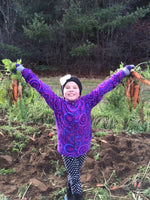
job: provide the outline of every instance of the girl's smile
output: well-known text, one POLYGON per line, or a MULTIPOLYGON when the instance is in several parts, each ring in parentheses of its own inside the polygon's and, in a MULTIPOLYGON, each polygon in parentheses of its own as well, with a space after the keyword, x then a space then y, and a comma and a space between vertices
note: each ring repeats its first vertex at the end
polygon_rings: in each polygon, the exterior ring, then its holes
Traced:
POLYGON ((66 84, 64 88, 63 93, 65 99, 70 101, 74 101, 78 99, 80 95, 80 91, 78 86, 75 82, 71 81, 70 81, 67 83, 66 84))

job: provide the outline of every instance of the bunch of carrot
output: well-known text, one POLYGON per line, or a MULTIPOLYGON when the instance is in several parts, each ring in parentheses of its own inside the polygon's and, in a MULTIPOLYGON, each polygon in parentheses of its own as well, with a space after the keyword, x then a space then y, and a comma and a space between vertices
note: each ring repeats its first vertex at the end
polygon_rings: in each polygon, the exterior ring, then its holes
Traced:
POLYGON ((140 82, 138 81, 133 77, 129 77, 127 80, 126 85, 126 96, 128 97, 129 105, 131 105, 130 109, 130 111, 132 107, 135 108, 136 108, 137 103, 139 103, 140 86, 140 82))
POLYGON ((18 83, 21 82, 22 77, 19 71, 16 71, 15 75, 14 73, 16 69, 16 65, 14 64, 19 63, 20 65, 22 61, 21 59, 16 61, 17 62, 13 62, 9 59, 3 59, 2 62, 4 65, 4 67, 8 73, 8 75, 9 73, 12 79, 13 96, 14 104, 16 104, 19 97, 20 99, 22 95, 22 85, 18 83))
MULTIPOLYGON (((130 104, 131 105, 135 108, 136 108, 137 103, 139 103, 140 86, 140 82, 141 82, 149 86, 150 86, 150 81, 146 79, 137 72, 133 70, 131 70, 131 76, 127 79, 126 88, 126 95, 128 98, 128 100, 130 104)), ((131 108, 130 106, 130 111, 131 109, 131 108)))

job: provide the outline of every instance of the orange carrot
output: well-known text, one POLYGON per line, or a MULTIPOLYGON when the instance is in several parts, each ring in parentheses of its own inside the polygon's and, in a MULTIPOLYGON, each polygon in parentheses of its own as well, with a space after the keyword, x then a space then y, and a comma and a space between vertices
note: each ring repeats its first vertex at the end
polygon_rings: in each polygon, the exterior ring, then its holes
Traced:
POLYGON ((110 189, 111 191, 116 190, 122 187, 123 186, 111 186, 110 189))
POLYGON ((106 186, 103 184, 97 184, 97 188, 98 187, 104 188, 106 186))
POLYGON ((129 102, 131 100, 130 91, 130 79, 127 79, 126 88, 126 97, 127 95, 129 102))
POLYGON ((105 140, 101 140, 102 143, 109 143, 105 140))
POLYGON ((23 89, 22 85, 19 85, 18 88, 18 96, 20 100, 22 96, 22 89, 23 89))
POLYGON ((16 105, 17 101, 18 87, 18 81, 15 79, 12 80, 13 92, 14 102, 16 105))
POLYGON ((134 77, 131 78, 130 76, 130 79, 127 80, 126 87, 126 96, 128 97, 129 105, 130 105, 129 108, 131 111, 131 107, 132 105, 135 109, 136 107, 136 106, 139 101, 139 97, 140 85, 139 87, 140 82, 136 83, 138 82, 134 80, 136 78, 134 77))
POLYGON ((1 132, 0 131, 0 135, 4 137, 4 134, 1 132))
POLYGON ((135 82, 132 78, 130 86, 130 92, 131 100, 133 100, 134 95, 135 83, 135 82))
POLYGON ((140 188, 141 186, 141 182, 134 181, 133 183, 133 187, 136 188, 140 188))
POLYGON ((137 103, 139 99, 139 96, 140 88, 138 84, 135 85, 134 96, 133 103, 133 107, 136 108, 137 103))
POLYGON ((131 80, 132 79, 128 78, 126 84, 126 95, 128 99, 129 107, 130 112, 131 110, 131 96, 130 92, 131 88, 130 89, 131 80))
POLYGON ((55 134, 52 132, 51 133, 50 132, 48 136, 51 137, 55 134))
POLYGON ((35 135, 34 133, 32 137, 28 137, 33 141, 35 141, 35 135))
POLYGON ((137 182, 135 180, 133 183, 133 187, 136 188, 137 186, 137 182))
POLYGON ((137 72, 135 71, 131 71, 132 76, 136 77, 136 78, 145 84, 150 86, 150 81, 149 81, 142 76, 137 72))
POLYGON ((137 188, 140 188, 141 186, 141 182, 139 182, 137 186, 137 188))

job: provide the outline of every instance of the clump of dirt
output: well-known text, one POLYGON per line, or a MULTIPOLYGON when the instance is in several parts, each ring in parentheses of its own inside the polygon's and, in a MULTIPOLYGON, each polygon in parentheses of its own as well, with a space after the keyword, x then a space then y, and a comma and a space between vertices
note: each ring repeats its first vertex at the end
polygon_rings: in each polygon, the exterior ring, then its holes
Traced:
MULTIPOLYGON (((42 133, 35 137, 35 141, 30 139, 21 153, 12 151, 14 137, 7 134, 4 136, 0 135, 0 169, 14 169, 16 173, 0 175, 0 192, 13 200, 19 199, 19 193, 26 183, 29 187, 25 195, 27 199, 37 200, 44 199, 50 200, 59 199, 59 191, 66 187, 67 177, 66 179, 67 174, 64 170, 62 159, 57 151, 56 142, 56 136, 48 133, 46 127, 43 126, 38 128, 42 129, 42 133)), ((126 196, 127 188, 121 186, 128 186, 132 187, 133 176, 138 173, 140 167, 144 168, 148 165, 150 158, 150 133, 143 133, 131 135, 123 133, 116 135, 112 133, 101 138, 97 137, 93 137, 91 150, 89 151, 81 172, 81 179, 86 199, 94 199, 93 193, 86 192, 90 188, 96 188, 99 186, 105 189, 105 182, 110 187, 112 195, 116 196, 115 200, 117 199, 117 196, 126 196), (120 186, 115 190, 113 190, 114 183, 120 186)), ((150 188, 150 183, 146 182, 140 187, 150 188)))

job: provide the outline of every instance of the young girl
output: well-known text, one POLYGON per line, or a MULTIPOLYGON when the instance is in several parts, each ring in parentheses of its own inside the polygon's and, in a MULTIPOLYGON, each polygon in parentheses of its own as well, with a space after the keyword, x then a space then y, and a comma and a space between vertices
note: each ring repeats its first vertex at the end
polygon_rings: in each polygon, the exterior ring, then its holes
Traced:
POLYGON ((57 133, 57 150, 62 156, 68 175, 68 180, 67 193, 64 199, 73 200, 83 200, 83 194, 81 186, 80 175, 80 171, 86 156, 86 155, 90 148, 90 144, 92 137, 92 132, 91 121, 90 116, 92 108, 98 104, 102 98, 104 94, 110 91, 116 87, 121 81, 124 77, 130 74, 130 70, 135 66, 131 65, 126 65, 123 69, 116 73, 110 78, 99 85, 92 91, 88 94, 81 97, 82 89, 82 85, 79 79, 75 77, 68 74, 60 79, 61 88, 63 97, 60 97, 55 94, 48 85, 41 81, 32 71, 28 69, 23 67, 22 65, 16 64, 16 69, 21 71, 22 75, 28 84, 32 87, 36 89, 45 100, 48 105, 54 112, 55 119, 56 123, 57 133))

